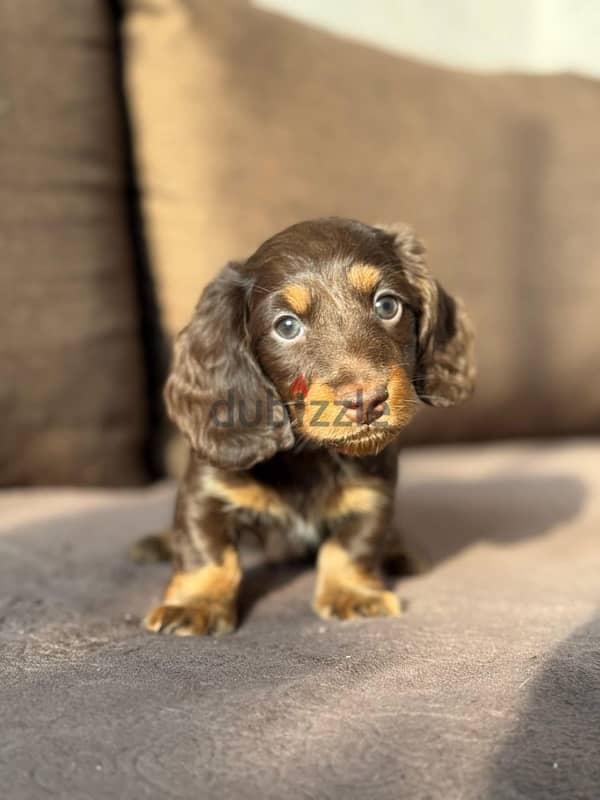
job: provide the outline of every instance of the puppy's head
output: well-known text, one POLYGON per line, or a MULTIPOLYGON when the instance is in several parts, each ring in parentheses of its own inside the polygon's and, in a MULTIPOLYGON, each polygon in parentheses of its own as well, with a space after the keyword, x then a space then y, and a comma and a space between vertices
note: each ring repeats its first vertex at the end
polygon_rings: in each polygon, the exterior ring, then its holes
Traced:
POLYGON ((413 415, 419 399, 431 405, 449 406, 467 397, 473 389, 474 368, 471 330, 462 307, 437 284, 427 269, 424 247, 409 229, 372 227, 355 221, 332 218, 299 223, 268 239, 245 263, 229 264, 204 292, 191 321, 176 340, 174 365, 165 390, 168 413, 189 439, 194 450, 215 465, 231 469, 246 468, 292 446, 301 437, 354 456, 377 452, 397 435, 413 415))

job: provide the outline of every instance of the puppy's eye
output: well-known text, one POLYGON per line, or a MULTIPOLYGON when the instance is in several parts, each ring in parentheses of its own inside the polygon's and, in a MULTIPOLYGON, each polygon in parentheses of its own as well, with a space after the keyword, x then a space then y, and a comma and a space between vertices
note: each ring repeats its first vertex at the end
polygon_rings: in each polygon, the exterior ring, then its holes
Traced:
POLYGON ((274 329, 277 335, 281 338, 287 340, 292 340, 299 337, 302 333, 304 329, 302 323, 295 317, 290 315, 286 315, 281 317, 275 322, 274 329))
POLYGON ((396 321, 400 318, 402 311, 402 305, 400 301, 395 295, 387 293, 383 293, 376 296, 374 302, 374 310, 381 319, 387 322, 396 321))

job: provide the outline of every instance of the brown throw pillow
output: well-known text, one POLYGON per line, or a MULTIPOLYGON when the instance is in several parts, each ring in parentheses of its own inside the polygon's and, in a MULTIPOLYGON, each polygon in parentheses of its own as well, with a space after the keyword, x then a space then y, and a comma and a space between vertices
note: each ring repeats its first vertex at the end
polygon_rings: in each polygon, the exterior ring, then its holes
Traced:
POLYGON ((29 484, 135 484, 145 477, 141 448, 146 434, 142 366, 133 258, 126 203, 123 118, 118 99, 117 29, 110 4, 103 0, 0 0, 0 485, 29 484))
POLYGON ((475 399, 453 411, 425 411, 405 434, 409 442, 600 432, 600 338, 596 326, 600 303, 600 171, 600 83, 569 75, 545 76, 467 74, 417 63, 350 42, 232 0, 130 0, 126 29, 128 90, 135 126, 137 157, 144 188, 146 220, 165 323, 171 335, 186 322, 201 288, 227 259, 248 254, 268 235, 297 220, 331 214, 355 217, 370 223, 403 220, 413 224, 429 245, 431 268, 448 290, 462 297, 476 325, 479 377, 475 399))

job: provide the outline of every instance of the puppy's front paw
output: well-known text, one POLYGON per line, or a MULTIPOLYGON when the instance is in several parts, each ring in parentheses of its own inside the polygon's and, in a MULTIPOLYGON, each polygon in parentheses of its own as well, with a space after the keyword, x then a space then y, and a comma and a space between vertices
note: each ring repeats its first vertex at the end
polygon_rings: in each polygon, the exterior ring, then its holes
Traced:
POLYGON ((318 615, 325 619, 333 617, 343 620, 364 617, 399 616, 401 612, 399 600, 393 592, 388 591, 339 585, 337 586, 329 586, 315 597, 313 606, 318 615))
POLYGON ((236 630, 237 614, 234 606, 208 599, 195 601, 193 606, 169 605, 164 605, 154 608, 145 618, 143 622, 145 628, 152 632, 173 634, 179 636, 187 636, 211 634, 219 636, 236 630))

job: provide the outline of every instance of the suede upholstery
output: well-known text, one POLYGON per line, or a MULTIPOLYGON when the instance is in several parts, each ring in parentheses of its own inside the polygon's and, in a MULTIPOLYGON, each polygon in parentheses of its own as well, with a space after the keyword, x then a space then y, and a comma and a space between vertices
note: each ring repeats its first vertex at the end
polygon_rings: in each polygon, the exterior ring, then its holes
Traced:
POLYGON ((127 202, 125 122, 120 97, 116 26, 110 3, 87 0, 0 0, 0 322, 0 485, 30 484, 113 485, 140 483, 146 476, 142 448, 147 436, 145 386, 132 234, 127 202))
POLYGON ((140 618, 168 575, 166 565, 136 566, 127 561, 127 548, 137 537, 169 522, 174 494, 170 486, 126 492, 11 491, 0 496, 0 772, 5 800, 51 797, 108 800, 114 798, 273 798, 478 800, 595 798, 600 784, 598 731, 600 702, 599 607, 600 446, 587 441, 548 445, 473 446, 446 450, 424 448, 403 457, 398 509, 411 547, 431 560, 434 568, 424 576, 401 579, 396 588, 406 608, 401 618, 342 622, 322 622, 309 608, 315 572, 290 568, 264 568, 250 552, 242 592, 242 626, 223 639, 158 636, 141 631, 140 618))

